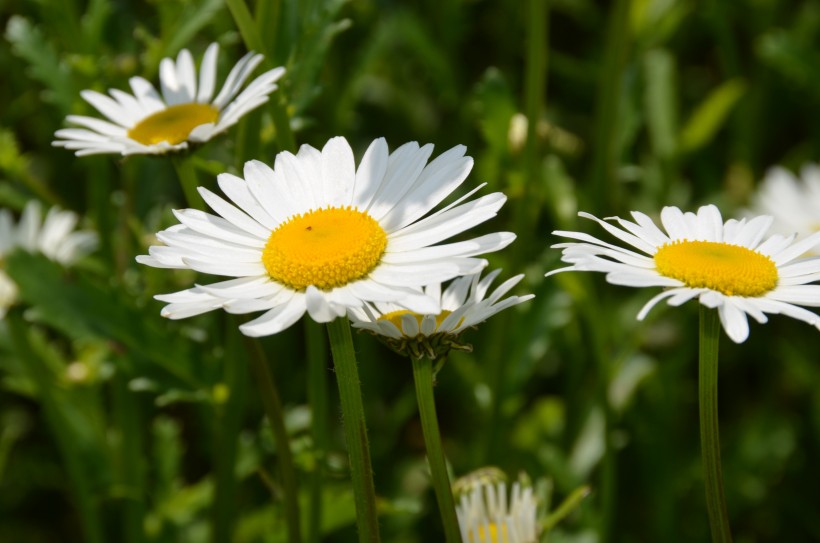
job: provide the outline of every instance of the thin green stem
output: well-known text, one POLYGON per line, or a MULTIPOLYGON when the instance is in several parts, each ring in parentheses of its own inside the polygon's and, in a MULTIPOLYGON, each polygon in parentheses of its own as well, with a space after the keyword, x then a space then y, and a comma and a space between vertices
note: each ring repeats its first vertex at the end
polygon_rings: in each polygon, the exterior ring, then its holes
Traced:
POLYGON ((122 533, 122 541, 126 543, 141 543, 144 539, 143 527, 144 517, 144 463, 141 419, 138 398, 128 387, 129 376, 120 369, 114 380, 114 406, 117 425, 121 435, 119 455, 119 475, 124 491, 122 533))
POLYGON ((237 497, 236 462, 242 415, 245 404, 244 400, 247 394, 247 382, 246 371, 238 362, 242 358, 239 334, 235 326, 225 326, 227 330, 226 346, 228 355, 223 368, 224 384, 214 390, 214 406, 216 422, 214 436, 214 463, 215 495, 211 514, 213 534, 212 539, 213 543, 229 543, 234 540, 234 533, 237 509, 237 497))
POLYGON ((530 233, 537 222, 542 200, 544 196, 541 162, 542 155, 538 151, 538 127, 545 98, 548 40, 547 25, 547 0, 528 0, 527 25, 526 66, 524 86, 524 112, 527 118, 527 136, 524 149, 524 171, 526 180, 514 215, 517 225, 516 230, 522 237, 516 245, 517 262, 530 257, 528 250, 530 233))
POLYGON ((173 157, 172 162, 176 171, 187 202, 190 207, 200 209, 204 208, 204 202, 197 189, 199 185, 194 165, 190 157, 173 157))
POLYGON ((288 531, 288 543, 301 543, 300 522, 300 516, 296 478, 296 473, 290 446, 290 442, 284 422, 284 412, 274 378, 265 355, 258 341, 243 335, 244 342, 250 358, 252 375, 259 388, 263 403, 278 449, 278 461, 284 492, 285 515, 288 531))
MULTIPOLYGON (((266 46, 266 42, 262 38, 262 32, 254 22, 252 15, 244 0, 226 0, 227 5, 238 28, 247 48, 261 53, 265 55, 264 65, 268 70, 275 67, 272 55, 276 39, 277 28, 267 28, 263 30, 270 46, 266 46)), ((280 150, 295 151, 296 145, 291 126, 283 89, 280 88, 269 102, 269 108, 271 112, 276 132, 277 143, 280 150)), ((278 2, 271 9, 270 16, 278 20, 279 12, 278 2)))
POLYGON ((598 91, 596 111, 595 153, 593 159, 593 193, 597 196, 595 209, 609 213, 616 212, 620 203, 620 193, 617 175, 621 138, 619 113, 622 93, 621 80, 630 39, 629 15, 631 11, 631 0, 616 0, 612 5, 607 34, 603 69, 598 91))
POLYGON ((329 444, 328 413, 327 399, 328 395, 328 374, 326 341, 321 326, 310 319, 304 319, 306 347, 308 362, 308 398, 311 406, 312 420, 312 435, 315 457, 315 469, 311 476, 309 495, 309 515, 307 541, 311 543, 319 543, 321 536, 321 529, 323 517, 322 504, 322 494, 327 451, 329 444))
POLYGON ((12 309, 5 318, 14 347, 34 382, 48 422, 55 437, 69 476, 85 538, 88 543, 101 543, 105 540, 102 521, 91 485, 89 475, 84 471, 82 451, 78 449, 77 441, 70 431, 71 426, 64 420, 63 411, 57 402, 54 376, 40 355, 35 352, 31 342, 30 326, 25 323, 20 309, 12 309))
POLYGON ((699 394, 701 451, 706 493, 706 501, 713 543, 730 543, 732 539, 724 491, 720 455, 720 444, 718 422, 718 353, 720 326, 717 311, 701 305, 699 333, 700 337, 699 352, 699 394))
POLYGON ((246 3, 242 0, 226 0, 226 3, 237 26, 244 42, 247 48, 262 54, 268 57, 268 49, 262 40, 261 35, 253 19, 253 17, 246 3))
POLYGON ((432 361, 424 356, 412 360, 416 395, 431 474, 447 543, 461 543, 462 539, 456 514, 453 496, 446 464, 446 460, 442 445, 436 411, 433 387, 432 361))
POLYGON ((357 524, 360 543, 376 543, 380 541, 377 512, 377 506, 361 390, 356 358, 348 319, 344 317, 331 321, 327 326, 340 395, 344 430, 350 464, 357 517, 357 524))

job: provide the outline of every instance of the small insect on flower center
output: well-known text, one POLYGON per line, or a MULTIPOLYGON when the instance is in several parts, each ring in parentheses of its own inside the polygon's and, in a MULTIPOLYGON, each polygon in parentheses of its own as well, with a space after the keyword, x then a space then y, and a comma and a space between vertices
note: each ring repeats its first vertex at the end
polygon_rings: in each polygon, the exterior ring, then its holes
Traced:
POLYGON ((690 288, 709 288, 729 296, 758 297, 776 288, 778 280, 777 267, 769 257, 745 247, 718 242, 686 241, 677 241, 663 245, 654 256, 656 268, 661 274, 682 281, 690 288))
POLYGON ((387 235, 378 222, 366 213, 349 207, 319 209, 292 217, 271 233, 262 255, 263 263, 268 273, 273 279, 298 291, 304 290, 310 285, 326 290, 345 285, 368 275, 378 265, 387 243, 387 235))
MULTIPOLYGON (((378 320, 386 320, 392 323, 400 330, 402 330, 402 315, 410 315, 416 318, 420 329, 424 316, 407 310, 398 310, 381 315, 378 320)), ((436 330, 440 326, 445 319, 452 313, 448 310, 442 310, 441 313, 435 316, 436 322, 436 330)))
POLYGON ((219 110, 209 104, 188 103, 170 106, 143 119, 128 131, 128 137, 144 145, 151 145, 166 142, 173 145, 181 143, 187 140, 190 133, 194 128, 203 124, 216 122, 219 116, 219 110))

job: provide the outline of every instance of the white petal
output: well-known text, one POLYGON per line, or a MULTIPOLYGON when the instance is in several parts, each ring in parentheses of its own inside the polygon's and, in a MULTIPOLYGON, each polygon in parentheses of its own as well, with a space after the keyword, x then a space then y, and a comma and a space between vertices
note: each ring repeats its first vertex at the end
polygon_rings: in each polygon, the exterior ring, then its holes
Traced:
POLYGON ((732 298, 727 298, 727 302, 718 308, 721 323, 728 336, 736 343, 742 343, 748 338, 749 332, 748 320, 745 313, 734 304, 732 298))
POLYGON ((426 214, 463 183, 474 165, 471 157, 462 157, 467 148, 463 146, 457 146, 442 154, 425 167, 415 184, 402 199, 401 206, 397 206, 389 215, 385 216, 381 226, 388 232, 392 232, 415 221, 426 214))
POLYGON ((208 103, 212 98, 215 86, 217 60, 219 47, 216 41, 207 48, 202 60, 200 67, 199 82, 199 86, 196 101, 200 103, 208 103))
POLYGON ((215 211, 226 220, 241 230, 249 233, 261 239, 266 239, 270 236, 271 230, 263 226, 243 212, 238 209, 204 187, 199 187, 198 191, 206 203, 215 211))
POLYGON ((288 303, 277 307, 271 310, 254 320, 240 326, 240 331, 244 334, 253 337, 260 337, 275 334, 287 328, 297 321, 306 311, 305 296, 300 294, 293 297, 288 303))
POLYGON ((404 195, 410 190, 422 171, 433 150, 433 146, 429 144, 419 148, 417 142, 410 142, 401 146, 389 155, 387 169, 379 189, 373 198, 367 211, 374 219, 379 220, 386 216, 394 207, 400 203, 404 195))
POLYGON ((333 207, 346 206, 351 204, 356 174, 355 169, 355 162, 352 150, 346 139, 342 137, 330 138, 323 148, 321 156, 322 190, 328 204, 333 207))
POLYGON ((354 207, 361 209, 368 209, 372 199, 380 187, 386 173, 389 153, 385 138, 378 138, 371 143, 363 157, 356 172, 355 182, 352 203, 354 207))
POLYGON ((313 320, 320 323, 326 323, 334 320, 337 316, 330 306, 325 297, 324 293, 312 285, 306 288, 305 297, 306 307, 307 311, 313 320))

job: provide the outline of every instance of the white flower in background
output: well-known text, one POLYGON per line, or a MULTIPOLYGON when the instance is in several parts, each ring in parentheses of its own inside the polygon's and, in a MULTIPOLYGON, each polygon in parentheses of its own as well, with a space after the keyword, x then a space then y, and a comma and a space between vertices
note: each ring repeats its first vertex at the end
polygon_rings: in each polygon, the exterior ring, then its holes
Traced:
POLYGON ((97 244, 97 235, 90 231, 74 231, 79 217, 71 211, 62 211, 56 208, 51 208, 43 221, 40 203, 32 200, 25 207, 19 222, 15 225, 11 212, 5 209, 0 210, 0 318, 4 317, 7 310, 16 302, 18 292, 16 284, 3 270, 3 263, 6 256, 14 250, 22 249, 32 253, 40 253, 50 259, 63 265, 69 265, 94 250, 97 244))
MULTIPOLYGON (((772 231, 786 236, 796 234, 800 239, 820 230, 820 166, 813 164, 807 164, 801 170, 800 178, 782 167, 774 167, 769 170, 753 199, 752 210, 746 214, 753 215, 771 215, 774 219, 772 231)), ((814 250, 811 254, 820 255, 820 250, 814 250)))
POLYGON ((464 543, 538 543, 537 516, 537 503, 530 486, 522 486, 519 482, 513 483, 509 498, 507 492, 507 484, 503 482, 493 482, 487 481, 475 486, 470 492, 461 495, 456 511, 464 543))
POLYGON ((433 359, 445 354, 451 349, 470 350, 470 346, 459 342, 459 337, 464 331, 483 322, 500 311, 531 299, 533 295, 502 297, 508 292, 523 278, 523 274, 513 277, 499 286, 488 296, 489 287, 502 270, 495 270, 481 279, 479 273, 457 278, 442 292, 441 283, 435 283, 424 287, 424 293, 438 301, 442 311, 437 314, 417 314, 394 303, 382 303, 364 304, 361 308, 351 309, 350 314, 354 327, 370 332, 380 337, 392 348, 398 352, 413 357, 427 356, 433 359))
POLYGON ((576 239, 582 243, 563 243, 552 246, 563 249, 562 260, 571 266, 547 273, 547 276, 564 271, 595 271, 605 273, 609 283, 633 287, 665 287, 664 291, 651 299, 637 315, 641 321, 653 306, 665 298, 672 307, 696 298, 704 305, 718 310, 722 325, 729 337, 737 343, 745 341, 749 333, 747 314, 762 324, 767 322, 766 314, 782 314, 808 323, 820 329, 820 316, 799 306, 820 306, 820 285, 808 285, 820 279, 820 258, 797 258, 820 243, 820 231, 796 242, 794 236, 773 235, 763 240, 774 219, 769 216, 723 222, 720 212, 714 205, 700 207, 697 214, 666 206, 662 211, 661 219, 665 232, 659 229, 649 217, 639 212, 632 212, 633 222, 615 217, 607 219, 618 224, 621 228, 586 213, 578 214, 596 221, 613 236, 635 248, 638 252, 605 242, 585 233, 556 231, 555 235, 576 239))
POLYGON ((268 101, 270 95, 278 86, 274 83, 286 72, 281 66, 263 73, 242 90, 251 73, 263 60, 264 56, 249 52, 233 67, 218 94, 214 98, 218 50, 218 43, 212 43, 206 51, 201 64, 198 78, 191 53, 186 49, 181 50, 176 59, 164 58, 160 64, 161 96, 150 82, 140 77, 131 77, 130 84, 133 95, 117 89, 109 90, 110 97, 91 90, 83 90, 80 95, 109 120, 102 120, 94 117, 70 115, 66 121, 83 128, 69 128, 58 130, 55 134, 58 139, 52 145, 76 151, 77 156, 110 153, 126 155, 137 154, 164 154, 188 149, 190 144, 203 143, 237 123, 242 116, 268 101))
POLYGON ((219 216, 191 209, 174 212, 181 223, 156 235, 166 245, 149 247, 149 256, 138 257, 138 262, 155 267, 190 269, 235 279, 155 297, 170 304, 163 309, 162 315, 176 320, 220 308, 239 314, 261 311, 265 314, 239 327, 249 337, 276 334, 296 322, 306 311, 316 322, 328 322, 367 302, 390 302, 417 313, 439 313, 440 302, 422 293, 421 286, 480 271, 487 262, 474 256, 506 247, 516 237, 510 233, 493 233, 469 240, 442 245, 435 245, 494 217, 507 198, 498 192, 464 203, 479 187, 436 213, 426 215, 464 182, 474 163, 462 146, 454 147, 427 164, 434 147, 408 143, 389 153, 384 138, 373 141, 356 169, 353 153, 346 139, 332 138, 321 151, 304 144, 297 155, 286 152, 277 155, 273 169, 258 161, 246 162, 243 179, 229 174, 218 175, 219 186, 235 206, 205 188, 199 189, 205 201, 219 216))

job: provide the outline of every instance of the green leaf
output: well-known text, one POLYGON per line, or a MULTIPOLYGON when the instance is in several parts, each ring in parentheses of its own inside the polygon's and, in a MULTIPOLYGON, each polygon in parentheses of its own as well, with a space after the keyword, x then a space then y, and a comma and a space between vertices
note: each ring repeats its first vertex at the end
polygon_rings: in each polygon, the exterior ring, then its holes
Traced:
POLYGON ((677 122, 676 69, 674 57, 666 50, 654 50, 647 53, 644 60, 644 76, 646 80, 645 103, 647 123, 651 144, 657 155, 664 159, 668 159, 675 153, 677 145, 677 122))
POLYGON ((725 122, 732 110, 740 99, 745 93, 747 88, 745 83, 739 79, 733 79, 724 83, 709 94, 706 98, 695 110, 682 130, 680 136, 680 144, 682 152, 691 152, 709 143, 725 122))
MULTIPOLYGON (((135 307, 132 300, 99 281, 94 282, 80 275, 68 276, 59 265, 39 255, 33 255, 23 251, 15 251, 6 258, 6 271, 16 282, 23 300, 36 308, 37 319, 77 340, 98 340, 111 341, 134 354, 130 357, 136 364, 147 359, 160 364, 166 377, 169 372, 188 385, 196 383, 186 365, 191 358, 188 354, 186 343, 178 340, 161 327, 159 319, 148 318, 135 307)), ((157 368, 139 368, 150 373, 157 368)))
POLYGON ((58 106, 63 114, 69 113, 74 99, 78 95, 73 86, 70 71, 57 55, 52 44, 44 37, 41 31, 22 16, 14 15, 8 21, 5 37, 11 43, 14 53, 29 63, 31 76, 43 83, 47 90, 42 94, 45 100, 58 106))

